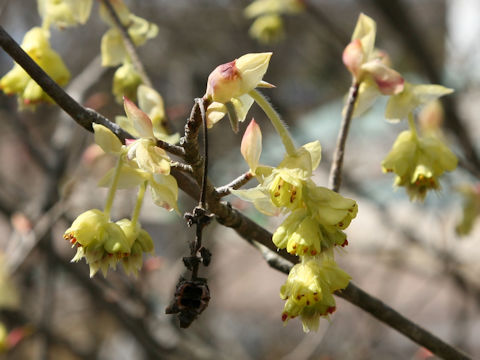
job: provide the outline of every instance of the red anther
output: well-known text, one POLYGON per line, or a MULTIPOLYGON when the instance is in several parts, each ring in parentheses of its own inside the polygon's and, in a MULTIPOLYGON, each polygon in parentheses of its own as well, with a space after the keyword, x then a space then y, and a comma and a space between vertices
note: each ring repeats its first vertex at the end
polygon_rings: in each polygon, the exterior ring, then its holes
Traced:
POLYGON ((344 247, 348 245, 348 241, 346 238, 345 240, 341 246, 342 247, 344 247))
POLYGON ((288 317, 287 313, 283 313, 281 318, 284 323, 288 318, 288 317))
POLYGON ((298 300, 300 300, 302 296, 301 295, 297 295, 296 298, 298 300))
POLYGON ((343 227, 344 226, 343 222, 339 222, 338 225, 339 227, 343 227))
POLYGON ((315 250, 311 250, 311 252, 310 252, 312 256, 316 255, 317 253, 317 251, 315 250))
POLYGON ((308 300, 307 299, 306 305, 309 306, 310 305, 310 301, 308 300))
POLYGON ((326 312, 329 314, 332 314, 334 311, 335 313, 336 307, 334 306, 332 306, 328 308, 326 312))

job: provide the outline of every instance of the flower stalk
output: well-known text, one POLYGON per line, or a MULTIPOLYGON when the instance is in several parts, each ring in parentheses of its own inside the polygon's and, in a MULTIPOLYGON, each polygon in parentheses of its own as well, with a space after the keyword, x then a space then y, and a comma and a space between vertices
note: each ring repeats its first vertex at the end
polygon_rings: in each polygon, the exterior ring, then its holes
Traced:
POLYGON ((258 91, 254 89, 248 93, 262 109, 270 120, 275 129, 280 137, 288 155, 292 156, 295 154, 296 150, 295 146, 291 137, 285 125, 278 114, 273 108, 267 99, 258 91))
POLYGON ((114 171, 114 175, 108 193, 107 198, 104 209, 104 212, 107 217, 110 218, 110 214, 114 199, 116 191, 118 186, 118 182, 120 177, 122 165, 123 165, 123 161, 122 156, 120 156, 117 161, 117 163, 114 171))

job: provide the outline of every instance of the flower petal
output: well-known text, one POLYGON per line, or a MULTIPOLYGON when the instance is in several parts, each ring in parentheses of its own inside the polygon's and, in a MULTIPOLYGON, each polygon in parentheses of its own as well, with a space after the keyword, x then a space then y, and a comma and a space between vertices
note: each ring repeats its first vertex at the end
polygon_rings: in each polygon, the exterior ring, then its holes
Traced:
POLYGON ((352 41, 358 39, 361 41, 364 51, 366 58, 370 57, 374 50, 375 39, 376 35, 376 22, 371 18, 365 14, 361 13, 358 18, 357 23, 352 36, 352 41))
POLYGON ((379 89, 382 94, 387 95, 392 95, 400 93, 404 87, 404 80, 402 76, 396 71, 388 67, 378 60, 373 60, 362 65, 361 69, 371 74, 379 89))
POLYGON ((113 132, 104 126, 97 124, 93 124, 94 134, 95 138, 95 142, 107 153, 114 154, 119 154, 122 148, 122 144, 119 139, 115 136, 113 132))
POLYGON ((130 120, 140 136, 140 137, 145 138, 154 138, 153 130, 153 126, 150 118, 131 101, 125 97, 124 100, 124 106, 126 114, 129 120, 130 120))

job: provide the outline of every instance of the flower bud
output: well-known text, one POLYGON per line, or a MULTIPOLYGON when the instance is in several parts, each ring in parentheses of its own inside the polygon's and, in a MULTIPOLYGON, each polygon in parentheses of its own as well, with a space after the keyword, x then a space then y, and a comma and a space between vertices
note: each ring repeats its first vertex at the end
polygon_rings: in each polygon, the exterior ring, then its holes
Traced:
POLYGON ((225 103, 231 99, 248 93, 258 86, 267 70, 272 53, 254 53, 247 54, 231 62, 224 64, 218 66, 209 76, 207 83, 206 97, 216 102, 225 103))
POLYGON ((254 173, 259 163, 260 156, 262 151, 262 134, 259 126, 253 118, 252 119, 243 136, 241 144, 241 153, 245 160, 249 166, 251 171, 254 173))
POLYGON ((130 63, 125 63, 116 70, 113 79, 113 93, 117 102, 121 104, 124 97, 129 98, 135 101, 137 97, 137 89, 140 84, 142 84, 142 79, 139 73, 135 70, 134 66, 130 63))

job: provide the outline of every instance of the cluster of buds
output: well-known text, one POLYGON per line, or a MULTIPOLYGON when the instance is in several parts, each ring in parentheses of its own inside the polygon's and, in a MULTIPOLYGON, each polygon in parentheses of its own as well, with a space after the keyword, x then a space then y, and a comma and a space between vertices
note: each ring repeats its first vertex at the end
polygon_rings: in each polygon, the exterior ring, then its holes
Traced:
POLYGON ((107 214, 97 209, 91 209, 79 215, 69 228, 65 232, 64 238, 69 241, 72 245, 77 247, 77 252, 72 261, 76 262, 84 258, 90 267, 90 277, 94 276, 97 271, 100 269, 105 277, 109 268, 115 269, 118 262, 121 262, 126 272, 129 273, 137 274, 143 263, 143 253, 149 253, 153 251, 153 242, 149 234, 141 228, 138 222, 135 224, 131 221, 127 219, 123 219, 117 222, 110 221, 107 214))
MULTIPOLYGON (((416 85, 408 83, 398 72, 390 68, 388 56, 383 52, 375 49, 376 24, 374 20, 361 13, 353 34, 351 43, 345 48, 343 55, 343 62, 352 75, 353 82, 358 88, 358 95, 354 110, 353 116, 359 116, 368 109, 379 95, 386 95, 390 97, 387 104, 385 115, 386 119, 392 122, 397 122, 408 118, 410 130, 401 133, 395 142, 391 151, 382 163, 383 172, 393 172, 396 176, 394 185, 404 187, 412 200, 423 200, 430 189, 436 190, 440 188, 438 179, 446 171, 455 170, 458 160, 445 143, 440 130, 434 123, 438 124, 442 121, 430 120, 430 124, 424 127, 424 132, 418 133, 415 125, 414 110, 454 91, 439 85, 416 85)), ((434 116, 438 118, 439 111, 434 116)))
POLYGON ((249 32, 252 37, 265 44, 270 44, 280 41, 284 36, 284 22, 281 15, 290 14, 296 14, 304 10, 305 6, 303 0, 255 0, 250 5, 245 8, 245 16, 250 19, 255 19, 250 28, 249 32))
MULTIPOLYGON (((113 93, 117 102, 121 103, 124 96, 128 97, 135 101, 136 99, 137 89, 142 82, 140 74, 134 66, 126 48, 122 34, 115 21, 105 5, 100 4, 100 14, 102 18, 111 28, 102 36, 101 44, 102 66, 116 66, 121 65, 115 72, 113 80, 113 93)), ((129 35, 133 42, 137 46, 141 46, 149 39, 156 37, 158 33, 158 26, 144 19, 133 14, 124 3, 123 0, 115 0, 110 3, 119 20, 127 29, 129 35)))
MULTIPOLYGON (((169 210, 177 209, 178 186, 174 177, 170 175, 170 159, 164 150, 156 146, 157 139, 155 133, 163 134, 161 122, 153 123, 149 116, 126 98, 124 102, 126 115, 121 121, 136 139, 127 140, 127 145, 123 145, 111 131, 102 125, 94 124, 95 141, 105 152, 118 157, 117 166, 106 174, 99 184, 110 186, 109 194, 104 212, 97 209, 89 210, 80 215, 66 231, 64 236, 72 245, 77 247, 77 252, 72 261, 78 261, 84 258, 90 267, 90 277, 100 269, 105 276, 109 268, 116 268, 117 263, 121 262, 127 273, 137 274, 143 263, 143 254, 153 252, 153 242, 150 236, 141 226, 138 219, 146 188, 150 186, 153 201, 158 205, 169 210), (130 187, 140 186, 136 206, 131 219, 124 219, 114 222, 110 220, 110 213, 116 189, 130 187)), ((158 94, 152 88, 142 88, 141 95, 148 97, 141 102, 153 115, 160 116, 160 103, 154 104, 156 99, 161 99, 158 94)))

